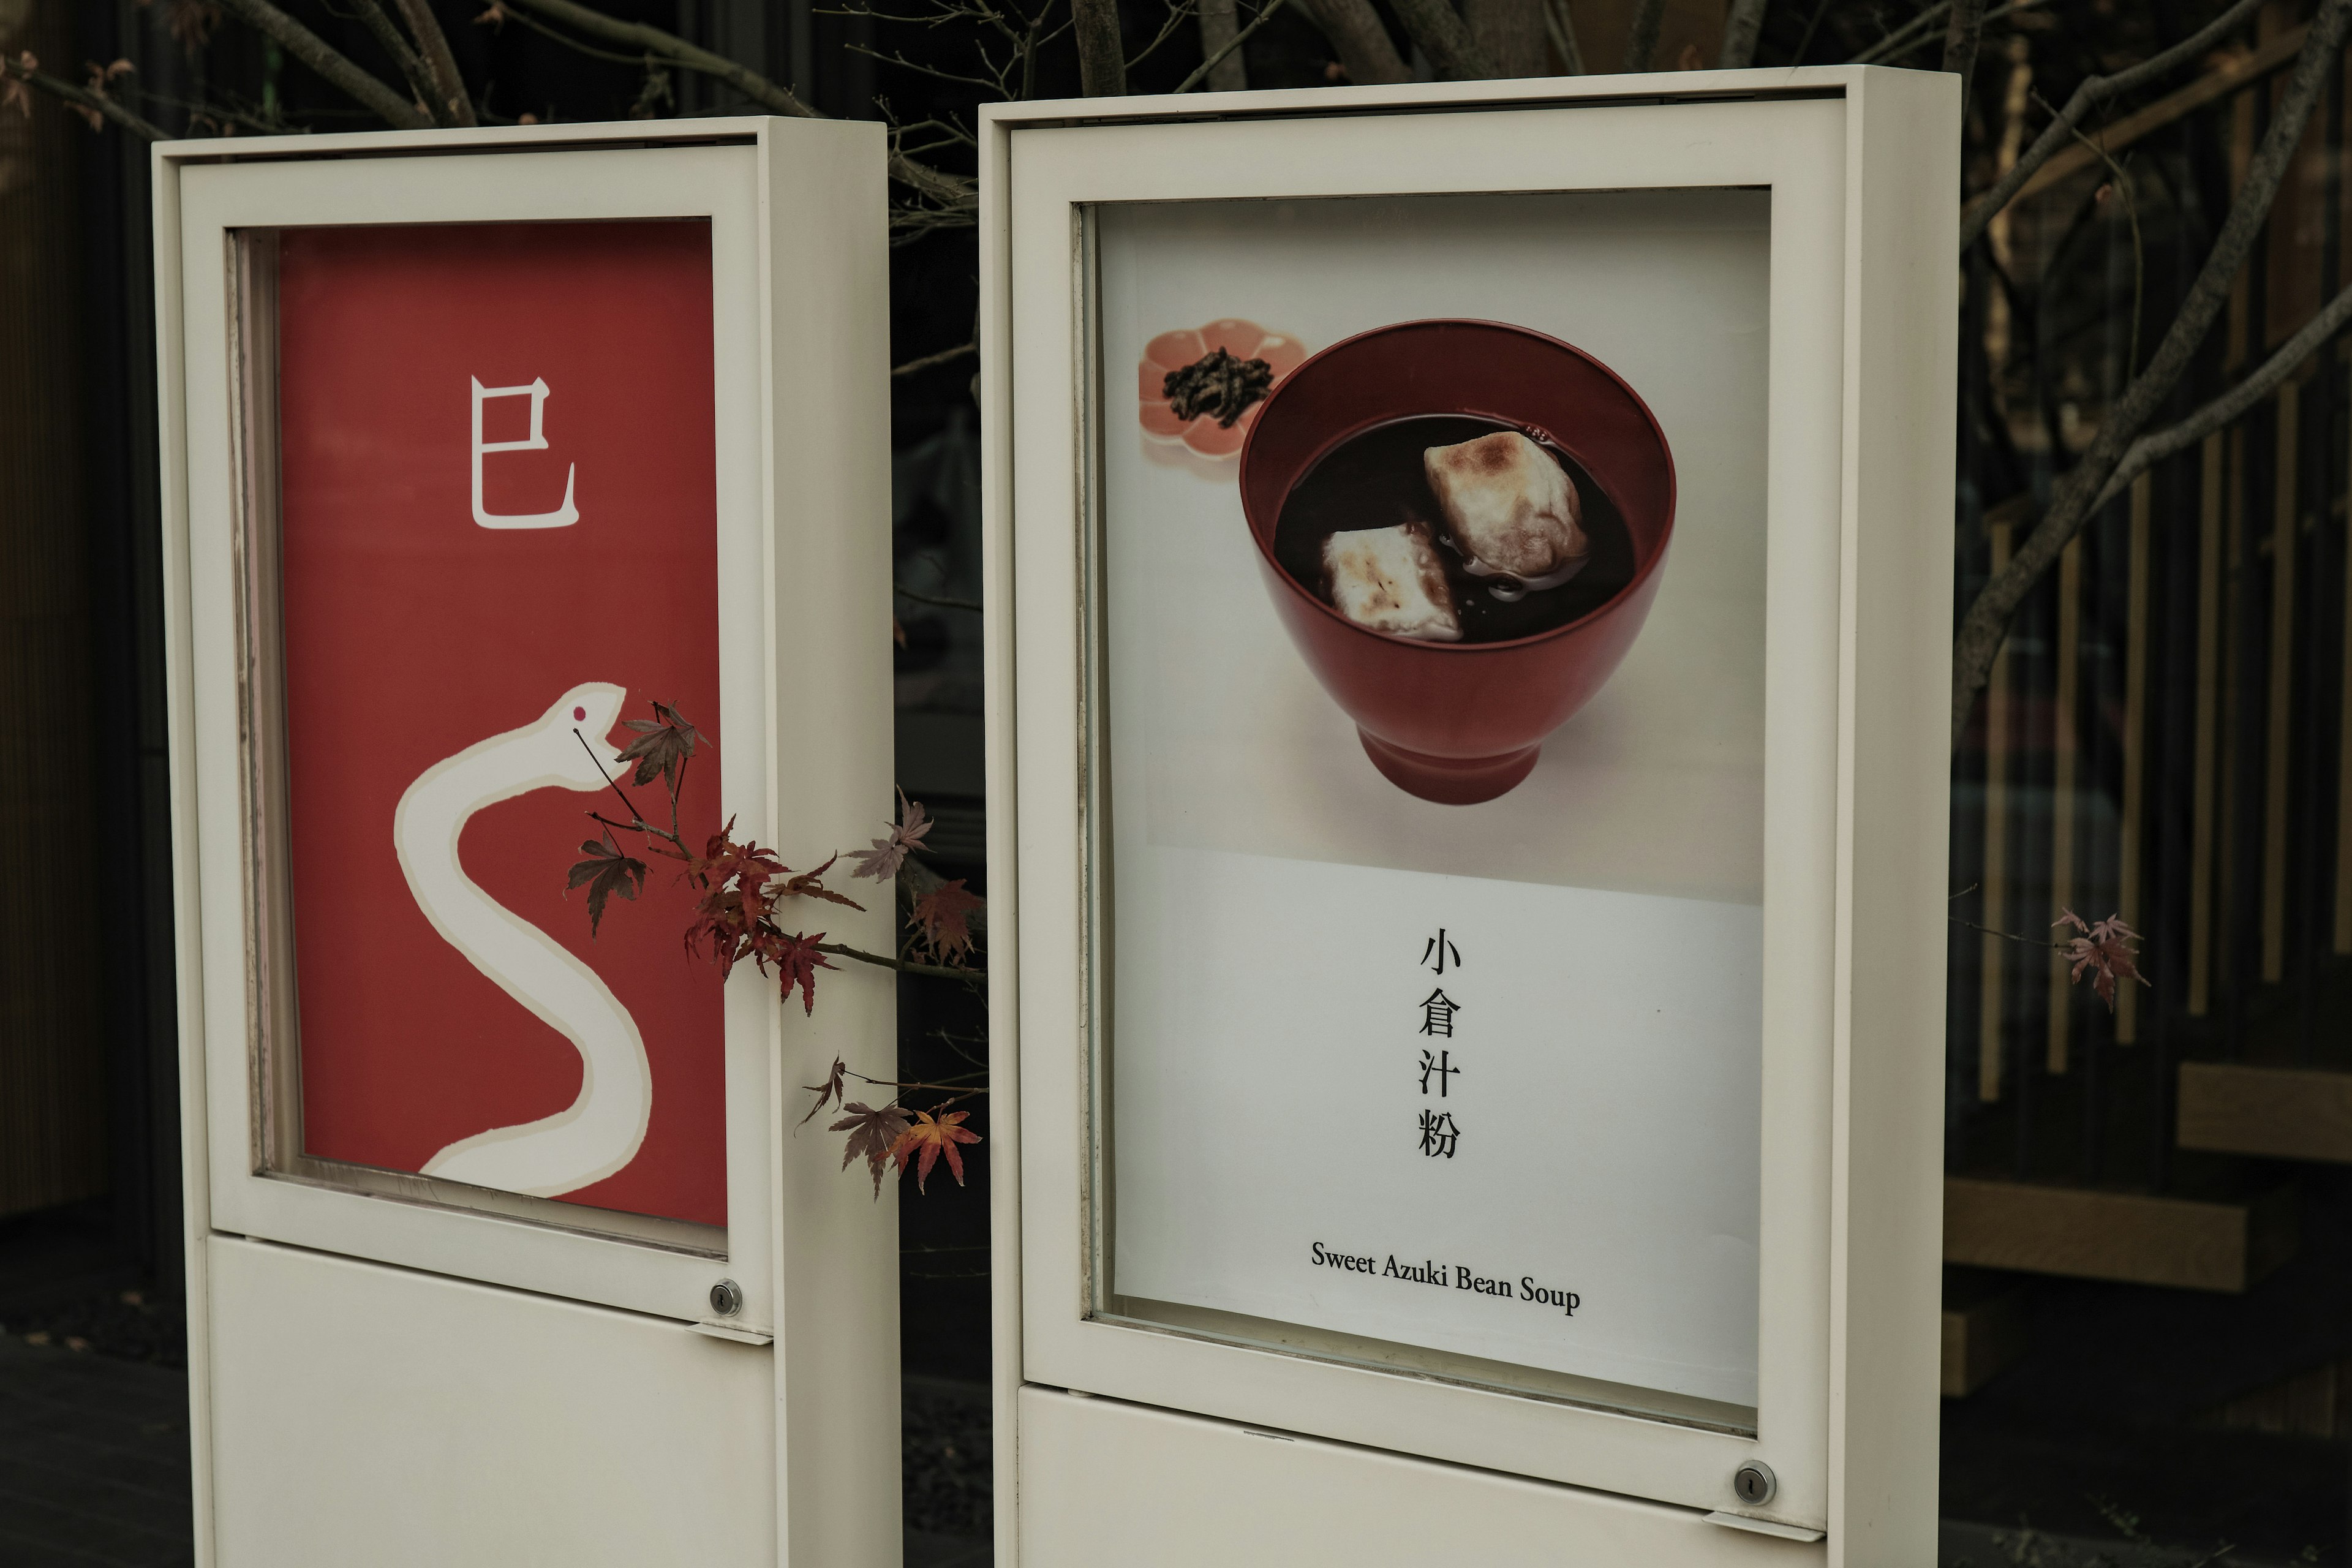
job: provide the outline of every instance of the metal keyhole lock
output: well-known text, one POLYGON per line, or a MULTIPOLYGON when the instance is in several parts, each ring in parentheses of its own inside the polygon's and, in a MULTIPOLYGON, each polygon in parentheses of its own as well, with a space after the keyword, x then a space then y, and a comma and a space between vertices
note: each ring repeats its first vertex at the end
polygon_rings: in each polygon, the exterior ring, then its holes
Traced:
POLYGON ((1774 1495, 1777 1486, 1776 1477, 1770 1467, 1759 1459, 1743 1464, 1735 1473, 1732 1481, 1734 1492, 1743 1503, 1752 1506, 1759 1506, 1769 1502, 1774 1495))
POLYGON ((717 1314, 723 1317, 736 1315, 741 1310, 743 1300, 741 1288, 732 1279, 722 1279, 711 1287, 709 1295, 709 1305, 717 1314))

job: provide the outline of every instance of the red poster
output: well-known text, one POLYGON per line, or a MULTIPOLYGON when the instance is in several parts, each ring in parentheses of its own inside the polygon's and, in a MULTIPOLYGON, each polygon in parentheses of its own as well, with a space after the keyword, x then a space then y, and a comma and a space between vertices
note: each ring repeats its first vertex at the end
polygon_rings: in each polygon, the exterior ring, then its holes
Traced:
MULTIPOLYGON (((716 970, 681 952, 691 896, 658 858, 637 902, 613 901, 593 941, 583 896, 564 889, 593 809, 622 810, 602 775, 652 699, 674 704, 706 737, 683 782, 682 828, 695 845, 719 826, 719 679, 711 266, 707 223, 617 222, 288 230, 281 238, 279 288, 285 652, 304 1148, 310 1155, 715 1226, 726 1223, 722 994, 716 970)), ((649 818, 667 808, 659 782, 628 792, 649 818)))

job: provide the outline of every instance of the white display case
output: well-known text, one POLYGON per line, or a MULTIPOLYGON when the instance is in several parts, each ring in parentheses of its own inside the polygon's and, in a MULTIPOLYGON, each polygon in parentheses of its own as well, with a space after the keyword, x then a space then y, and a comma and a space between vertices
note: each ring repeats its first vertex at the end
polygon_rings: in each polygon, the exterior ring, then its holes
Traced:
POLYGON ((1002 1563, 1268 1561, 1221 1498, 1295 1468, 1294 1516, 1334 1559, 1386 1560, 1399 1488, 1463 1497, 1450 1554, 1467 1561, 1737 1561, 1775 1536, 1841 1563, 1918 1563, 1933 1552, 1958 99, 1948 76, 1840 68, 997 106, 983 116, 983 420, 987 453, 999 1402, 1002 1563), (1487 1528, 1471 1494, 1519 1477, 1487 1528), (1284 1457, 1219 1432, 1281 1435, 1284 1457))
MULTIPOLYGON (((658 700, 701 727, 678 811, 694 847, 724 819, 803 868, 869 836, 891 799, 886 238, 881 128, 752 119, 166 143, 155 158, 165 583, 199 1563, 643 1563, 652 1554, 741 1563, 897 1563, 896 1218, 814 1139, 793 1140, 786 1095, 837 1055, 886 1079, 895 1059, 893 985, 878 969, 832 975, 813 1017, 746 964, 727 980, 677 952, 695 894, 663 862, 593 927, 566 873, 628 779, 616 753, 658 700)), ((827 911, 833 940, 890 951, 888 899, 827 911)), ((657 817, 661 784, 635 791, 657 817)))

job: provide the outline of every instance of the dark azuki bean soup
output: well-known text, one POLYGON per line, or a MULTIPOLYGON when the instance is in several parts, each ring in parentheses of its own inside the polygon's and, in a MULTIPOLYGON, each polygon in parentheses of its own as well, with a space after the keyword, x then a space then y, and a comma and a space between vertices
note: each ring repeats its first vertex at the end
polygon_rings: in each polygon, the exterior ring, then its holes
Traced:
POLYGON ((1281 507, 1274 541, 1275 560, 1294 577, 1329 602, 1321 558, 1324 541, 1334 532, 1391 527, 1416 520, 1426 523, 1436 542, 1465 643, 1497 642, 1529 637, 1566 624, 1599 608, 1632 581, 1634 560, 1630 533, 1611 500, 1580 467, 1542 432, 1475 416, 1425 416, 1396 420, 1362 430, 1327 451, 1293 486, 1281 507), (1566 584, 1507 601, 1492 593, 1493 580, 1471 575, 1445 532, 1442 510, 1424 474, 1423 451, 1511 429, 1528 437, 1561 466, 1576 488, 1591 553, 1584 567, 1566 584))

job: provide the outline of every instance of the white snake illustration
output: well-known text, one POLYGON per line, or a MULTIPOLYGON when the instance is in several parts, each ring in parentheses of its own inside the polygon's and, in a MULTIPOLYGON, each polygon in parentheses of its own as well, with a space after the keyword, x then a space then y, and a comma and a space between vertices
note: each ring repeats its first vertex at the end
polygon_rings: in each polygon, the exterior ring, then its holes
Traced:
POLYGON ((416 902, 440 935, 511 997, 571 1042, 581 1055, 583 1071, 579 1095, 568 1109, 528 1123, 491 1129, 449 1144, 424 1163, 425 1175, 532 1195, 561 1196, 612 1175, 633 1161, 646 1135, 652 1094, 650 1069, 642 1037, 629 1013, 593 971, 539 929, 489 899, 462 870, 457 845, 467 818, 487 806, 545 787, 601 791, 619 760, 603 738, 617 724, 626 692, 617 685, 586 682, 566 692, 535 722, 487 739, 428 768, 407 787, 396 809, 393 832, 398 858, 416 902))

